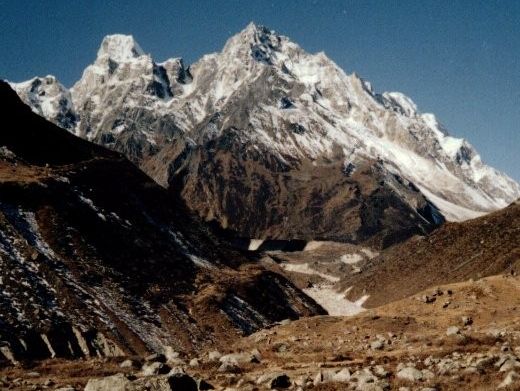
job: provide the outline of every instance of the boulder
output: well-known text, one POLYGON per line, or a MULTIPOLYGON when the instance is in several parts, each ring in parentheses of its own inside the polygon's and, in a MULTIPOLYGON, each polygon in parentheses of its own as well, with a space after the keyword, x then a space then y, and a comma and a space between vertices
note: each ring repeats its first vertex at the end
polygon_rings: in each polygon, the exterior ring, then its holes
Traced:
POLYGON ((121 362, 119 366, 122 368, 135 368, 137 367, 137 363, 136 363, 132 360, 128 359, 121 362))
POLYGON ((397 372, 397 378, 414 382, 422 380, 424 376, 422 372, 414 367, 410 366, 409 366, 402 369, 397 372))
POLYGON ((518 373, 514 371, 510 371, 505 377, 503 381, 499 384, 498 388, 503 388, 508 387, 512 385, 517 382, 520 378, 520 374, 519 376, 518 373))
POLYGON ((116 375, 95 379, 90 379, 86 385, 84 391, 133 391, 136 389, 132 387, 132 382, 122 374, 114 374, 116 375))
POLYGON ((142 375, 145 376, 149 376, 165 374, 170 373, 168 372, 172 369, 169 366, 160 362, 154 362, 150 363, 145 363, 142 368, 142 375))
POLYGON ((165 363, 166 361, 166 356, 162 354, 156 353, 152 354, 151 354, 145 357, 145 361, 148 362, 158 362, 165 363))
POLYGON ((451 336, 456 335, 460 333, 460 329, 456 326, 451 326, 447 328, 446 334, 447 336, 451 336))
POLYGON ((222 356, 222 354, 218 351, 212 351, 208 353, 208 360, 211 362, 218 361, 222 356))
POLYGON ((291 387, 291 381, 289 376, 285 374, 279 374, 272 379, 269 384, 269 388, 272 389, 285 389, 291 387))

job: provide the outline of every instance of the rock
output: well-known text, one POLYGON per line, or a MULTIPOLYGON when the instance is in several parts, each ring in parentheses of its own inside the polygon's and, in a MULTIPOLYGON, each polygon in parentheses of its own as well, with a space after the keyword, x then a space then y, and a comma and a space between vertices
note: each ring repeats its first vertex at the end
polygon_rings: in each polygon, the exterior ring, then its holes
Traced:
POLYGON ((374 385, 377 381, 378 380, 370 370, 369 368, 363 368, 363 369, 355 372, 351 377, 352 380, 356 380, 357 382, 357 389, 362 390, 367 390, 370 385, 374 385))
MULTIPOLYGON (((67 386, 63 387, 55 389, 55 391, 77 391, 76 388, 75 388, 71 386, 67 386)), ((86 391, 89 391, 87 390, 89 389, 85 388, 86 391)), ((117 391, 116 389, 115 391, 117 391)), ((87 385, 88 387, 88 384, 87 385)))
POLYGON ((502 372, 506 372, 514 370, 516 368, 520 367, 520 361, 519 363, 516 359, 510 358, 511 359, 507 359, 500 367, 499 371, 502 372))
POLYGON ((382 350, 384 347, 385 342, 381 340, 375 340, 377 341, 373 341, 370 345, 371 349, 376 350, 382 350))
POLYGON ((435 374, 431 371, 428 369, 424 369, 421 371, 423 375, 423 378, 427 380, 431 380, 431 379, 435 378, 435 374))
POLYGON ((200 364, 198 359, 196 358, 194 358, 190 360, 189 365, 191 367, 198 367, 200 364))
POLYGON ((464 326, 469 326, 469 325, 473 324, 473 319, 471 317, 467 316, 463 316, 462 318, 462 322, 464 326))
POLYGON ((257 363, 259 362, 258 357, 250 353, 231 353, 233 354, 228 354, 220 357, 219 361, 222 363, 226 362, 230 362, 238 365, 242 364, 251 363, 257 363))
POLYGON ((333 376, 332 381, 337 382, 346 382, 350 381, 351 377, 351 374, 349 369, 347 368, 343 368, 345 369, 342 369, 333 376))
POLYGON ((180 359, 180 354, 176 351, 170 346, 165 346, 164 349, 164 356, 166 360, 166 362, 175 362, 180 359))
POLYGON ((374 374, 379 377, 381 378, 385 378, 389 376, 390 374, 390 372, 385 369, 382 365, 378 365, 373 368, 373 370, 374 374))
POLYGON ((510 371, 505 377, 503 381, 499 384, 498 388, 503 388, 508 387, 512 385, 520 379, 520 375, 519 375, 514 371, 510 371))
MULTIPOLYGON (((130 390, 131 385, 131 381, 124 376, 124 375, 119 373, 112 376, 102 378, 94 379, 90 379, 86 385, 84 391, 126 391, 130 390)), ((63 388, 59 390, 64 391, 63 388)))
POLYGON ((124 391, 175 391, 179 390, 186 391, 198 391, 198 384, 192 377, 184 373, 177 373, 169 376, 157 376, 137 379, 124 391))
POLYGON ((167 365, 160 362, 153 362, 148 364, 144 364, 142 368, 142 375, 145 376, 150 376, 164 374, 168 374, 171 369, 171 367, 167 365))
POLYGON ((413 382, 422 380, 424 377, 422 372, 414 367, 409 366, 400 370, 397 374, 397 378, 410 381, 414 381, 413 382))
POLYGON ((214 388, 211 384, 202 379, 199 379, 195 382, 197 382, 197 389, 200 391, 202 391, 213 390, 214 388))
POLYGON ((228 361, 224 361, 226 362, 222 362, 218 369, 218 372, 225 373, 239 373, 241 370, 237 363, 232 362, 228 361))
POLYGON ((436 297, 425 295, 424 295, 419 298, 420 302, 421 301, 428 304, 434 303, 436 301, 436 297))
POLYGON ((166 358, 165 355, 157 353, 155 353, 145 357, 145 361, 148 362, 159 362, 164 363, 166 362, 166 358))
POLYGON ((34 377, 32 378, 40 377, 40 373, 38 372, 30 371, 32 372, 27 372, 26 375, 28 377, 34 377))
POLYGON ((460 329, 456 326, 451 326, 447 328, 446 334, 447 336, 451 336, 456 335, 460 333, 460 329))
MULTIPOLYGON (((180 373, 167 377, 167 381, 170 386, 172 391, 180 390, 185 391, 198 391, 199 385, 192 377, 186 374, 180 374, 180 373)), ((207 390, 213 388, 204 388, 207 390)))
POLYGON ((322 383, 323 383, 324 377, 323 378, 323 374, 320 370, 320 372, 318 372, 314 378, 313 383, 314 386, 316 386, 322 383))
POLYGON ((212 351, 208 353, 208 360, 211 362, 218 361, 222 356, 222 354, 218 351, 212 351))
POLYGON ((269 388, 272 389, 278 389, 282 388, 283 389, 288 388, 291 386, 291 382, 290 377, 285 374, 280 374, 275 377, 270 381, 269 388))
POLYGON ((136 367, 136 363, 132 360, 128 359, 121 362, 119 366, 122 368, 134 368, 136 367))
POLYGON ((262 358, 262 355, 259 350, 255 348, 251 352, 252 357, 256 360, 253 362, 261 362, 262 358))

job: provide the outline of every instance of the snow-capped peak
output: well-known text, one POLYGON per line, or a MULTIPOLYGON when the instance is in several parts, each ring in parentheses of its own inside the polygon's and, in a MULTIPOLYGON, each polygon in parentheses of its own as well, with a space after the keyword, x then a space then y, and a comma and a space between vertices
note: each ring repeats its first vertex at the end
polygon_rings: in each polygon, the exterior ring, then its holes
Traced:
POLYGON ((116 62, 124 62, 146 54, 135 40, 132 35, 114 34, 105 37, 102 42, 97 54, 98 59, 107 57, 116 62))
POLYGON ((413 102, 411 98, 399 92, 386 92, 381 95, 395 107, 398 107, 402 113, 410 117, 417 115, 418 110, 417 105, 413 102))
MULTIPOLYGON (((253 139, 256 148, 267 148, 281 160, 307 159, 313 162, 343 155, 346 166, 367 159, 384 163, 389 170, 412 182, 432 200, 449 219, 464 219, 505 206, 520 195, 520 186, 508 177, 483 164, 477 152, 465 140, 451 137, 434 115, 421 113, 412 99, 399 92, 377 93, 370 83, 354 73, 348 75, 322 52, 315 54, 308 53, 288 38, 264 26, 250 23, 246 28, 229 39, 221 52, 207 55, 191 66, 185 66, 179 57, 156 64, 129 35, 109 35, 103 40, 96 61, 85 70, 82 77, 69 92, 79 120, 70 129, 80 136, 112 146, 124 132, 132 131, 137 141, 127 147, 131 152, 149 149, 155 151, 162 147, 160 133, 167 133, 166 139, 172 139, 172 129, 179 129, 195 140, 219 137, 224 128, 242 129, 244 139, 253 139)), ((29 93, 25 100, 34 108, 42 100, 29 93)), ((17 90, 20 95, 33 89, 29 85, 21 84, 17 90)), ((43 115, 58 122, 44 110, 37 110, 43 115)), ((71 106, 66 104, 59 107, 65 111, 71 106)))

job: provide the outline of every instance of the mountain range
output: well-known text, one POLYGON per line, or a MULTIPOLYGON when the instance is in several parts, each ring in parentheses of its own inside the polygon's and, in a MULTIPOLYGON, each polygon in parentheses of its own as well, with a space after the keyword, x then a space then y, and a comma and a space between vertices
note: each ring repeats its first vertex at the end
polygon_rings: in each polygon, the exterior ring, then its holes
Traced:
POLYGON ((34 111, 75 135, 122 153, 204 220, 211 221, 241 237, 253 239, 318 239, 370 244, 385 247, 419 233, 427 233, 445 221, 462 221, 505 207, 520 196, 520 186, 512 179, 483 163, 474 148, 465 140, 452 137, 433 114, 421 113, 411 99, 398 92, 377 93, 370 84, 355 73, 348 75, 323 53, 309 54, 288 38, 252 22, 242 31, 228 40, 221 52, 206 55, 188 67, 180 57, 158 63, 138 45, 132 36, 112 35, 104 38, 94 62, 85 69, 81 78, 68 90, 54 76, 38 77, 25 82, 11 84, 20 96, 34 111))

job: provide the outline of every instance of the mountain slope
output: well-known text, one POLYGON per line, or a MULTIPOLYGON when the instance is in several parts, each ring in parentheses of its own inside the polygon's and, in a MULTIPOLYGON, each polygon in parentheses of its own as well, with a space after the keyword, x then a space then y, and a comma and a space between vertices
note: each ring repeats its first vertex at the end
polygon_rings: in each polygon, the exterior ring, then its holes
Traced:
POLYGON ((162 351, 168 346, 187 352, 225 343, 237 335, 250 333, 275 321, 324 312, 321 308, 281 276, 253 264, 241 254, 230 250, 187 213, 185 207, 118 153, 110 151, 75 137, 34 114, 19 99, 6 83, 0 82, 1 109, 0 116, 4 122, 0 135, 0 297, 0 357, 13 361, 26 358, 101 356, 162 351))
POLYGON ((480 278, 501 273, 518 273, 520 265, 520 202, 518 201, 506 208, 488 215, 461 223, 449 223, 425 237, 414 237, 403 243, 393 246, 363 266, 360 274, 350 276, 342 281, 343 288, 351 287, 348 296, 353 299, 363 295, 370 295, 364 305, 372 307, 407 297, 432 286, 480 278))
POLYGON ((395 92, 377 94, 370 85, 355 74, 347 75, 323 53, 308 54, 296 44, 266 28, 251 24, 227 42, 221 52, 205 56, 188 68, 179 58, 156 64, 130 36, 113 35, 104 39, 94 63, 86 68, 81 79, 68 91, 59 85, 53 88, 64 103, 53 111, 39 110, 57 99, 32 93, 40 79, 13 85, 22 98, 37 111, 59 124, 62 117, 77 118, 73 125, 64 127, 76 134, 124 153, 157 181, 175 191, 203 218, 213 220, 248 237, 300 238, 320 238, 349 241, 361 241, 367 238, 362 232, 374 230, 362 222, 362 207, 370 204, 370 189, 399 199, 399 207, 385 195, 377 222, 375 232, 386 238, 385 230, 393 230, 383 221, 389 216, 399 215, 398 220, 414 215, 410 223, 389 236, 405 237, 411 233, 428 231, 440 222, 435 211, 424 216, 422 212, 430 202, 450 220, 464 220, 504 207, 520 196, 520 187, 513 180, 482 163, 477 152, 464 140, 451 137, 432 114, 421 114, 410 98, 395 92), (308 205, 306 194, 319 195, 316 205, 308 205), (366 174, 369 166, 382 175, 366 174), (411 203, 408 194, 411 188, 416 194, 411 203))

